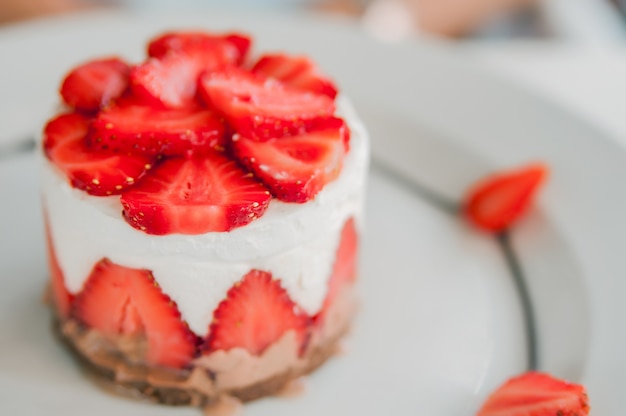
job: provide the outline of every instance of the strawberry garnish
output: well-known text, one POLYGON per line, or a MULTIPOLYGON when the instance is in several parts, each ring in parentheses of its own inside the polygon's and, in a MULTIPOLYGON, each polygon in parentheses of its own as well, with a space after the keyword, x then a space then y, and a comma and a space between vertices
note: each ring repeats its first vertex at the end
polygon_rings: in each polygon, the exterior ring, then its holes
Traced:
POLYGON ((151 364, 178 368, 186 366, 195 354, 196 338, 183 321, 175 303, 161 291, 150 271, 124 267, 113 263, 106 258, 96 264, 82 290, 75 298, 72 311, 74 316, 84 324, 106 336, 112 337, 120 335, 145 335, 148 343, 145 360, 151 364))
POLYGON ((250 37, 242 34, 215 35, 203 32, 173 32, 166 33, 152 40, 148 45, 148 56, 153 57, 160 58, 164 56, 169 52, 187 52, 195 50, 203 51, 210 50, 216 50, 220 51, 220 55, 224 58, 225 64, 238 64, 242 63, 246 56, 251 45, 251 41, 250 37))
POLYGON ((192 39, 176 36, 174 38, 166 36, 163 40, 154 40, 155 44, 149 49, 159 58, 150 58, 144 63, 133 68, 130 76, 132 90, 137 97, 154 106, 169 108, 180 108, 193 104, 199 75, 204 71, 209 71, 222 67, 236 64, 240 57, 238 48, 227 40, 218 38, 202 38, 203 42, 196 42, 192 39))
POLYGON ((275 197, 283 201, 303 203, 314 198, 321 189, 339 175, 341 169, 346 148, 345 144, 348 131, 342 120, 338 119, 331 119, 326 123, 322 123, 312 131, 291 137, 271 139, 261 142, 239 135, 233 136, 233 147, 236 157, 256 175, 270 190, 275 197))
POLYGON ((273 279, 270 273, 258 270, 252 270, 246 275, 228 291, 226 299, 221 302, 214 313, 213 322, 210 326, 209 333, 205 348, 210 352, 235 348, 243 348, 255 355, 261 355, 265 349, 278 340, 289 330, 295 331, 300 347, 300 352, 304 348, 308 339, 310 319, 289 297, 287 293, 281 286, 279 281, 273 279))
POLYGON ((358 245, 358 236, 354 219, 350 218, 346 222, 341 230, 340 243, 337 250, 331 276, 328 285, 328 291, 321 310, 315 317, 315 321, 318 325, 324 322, 324 320, 330 308, 335 302, 336 299, 343 289, 354 283, 356 276, 357 257, 358 245))
POLYGON ((117 194, 134 185, 144 174, 151 167, 152 159, 144 156, 96 152, 88 148, 85 140, 89 127, 89 119, 76 113, 62 114, 50 121, 44 129, 44 151, 47 157, 61 170, 65 173, 74 187, 81 189, 92 195, 103 196, 117 194))
POLYGON ((167 234, 171 233, 192 234, 228 231, 247 224, 262 215, 269 204, 270 196, 266 188, 231 160, 218 152, 212 152, 203 157, 175 158, 165 161, 151 172, 138 186, 122 195, 121 199, 124 210, 124 217, 132 226, 149 234, 167 234))
POLYGON ((168 110, 130 104, 130 105, 121 104, 100 112, 93 122, 89 142, 94 149, 154 156, 161 154, 166 156, 187 154, 193 152, 201 152, 211 148, 223 146, 225 141, 225 125, 221 118, 210 110, 198 108, 168 110))
POLYGON ((51 276, 51 291, 55 306, 59 317, 64 318, 68 317, 73 297, 66 288, 64 276, 57 259, 54 247, 52 241, 49 226, 46 220, 45 234, 46 232, 46 242, 48 254, 48 263, 51 276))
POLYGON ((515 171, 499 173, 491 176, 476 185, 470 192, 466 199, 464 210, 468 218, 477 226, 487 231, 498 232, 504 230, 522 217, 525 212, 529 209, 540 186, 548 176, 548 168, 541 164, 533 164, 515 171))
POLYGON ((583 416, 588 415, 590 409, 586 392, 584 386, 570 383, 557 379, 547 374, 536 372, 529 372, 520 376, 510 379, 490 396, 476 416, 583 416))
POLYGON ((269 54, 261 57, 253 67, 252 72, 268 78, 272 78, 292 87, 303 90, 326 95, 331 98, 335 98, 337 94, 337 89, 331 80, 322 75, 318 68, 311 60, 304 56, 291 56, 283 54, 269 54))
POLYGON ((237 64, 242 65, 245 61, 247 57, 249 51, 252 45, 252 39, 247 35, 239 33, 230 33, 232 34, 223 35, 225 39, 236 47, 239 52, 240 57, 237 62, 237 64))
POLYGON ((68 105, 80 110, 87 111, 95 111, 102 107, 106 106, 121 95, 127 87, 129 80, 130 66, 118 58, 105 58, 87 62, 73 69, 65 78, 60 89, 63 99, 68 105))
POLYGON ((305 92, 285 86, 275 80, 265 80, 260 77, 237 68, 229 68, 221 71, 209 72, 202 76, 199 86, 201 95, 208 104, 220 111, 241 135, 258 140, 266 140, 271 138, 288 136, 302 133, 319 121, 331 117, 335 110, 334 102, 328 97, 323 95, 305 92))

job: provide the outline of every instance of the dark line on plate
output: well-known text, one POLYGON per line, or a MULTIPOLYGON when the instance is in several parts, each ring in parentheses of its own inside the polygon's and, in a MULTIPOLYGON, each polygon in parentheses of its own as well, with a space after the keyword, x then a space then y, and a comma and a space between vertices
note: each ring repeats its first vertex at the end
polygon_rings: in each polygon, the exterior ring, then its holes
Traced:
POLYGON ((9 159, 19 155, 32 152, 36 146, 36 142, 34 138, 30 137, 22 139, 13 142, 7 145, 0 146, 0 161, 9 159))
MULTIPOLYGON (((524 324, 524 329, 527 346, 527 371, 535 370, 539 368, 537 327, 534 309, 526 281, 527 280, 517 256, 511 244, 509 232, 505 231, 495 237, 497 243, 504 256, 508 268, 513 279, 516 291, 520 300, 524 324)), ((399 172, 385 162, 373 156, 372 161, 372 169, 393 180, 430 204, 435 208, 459 218, 460 207, 458 203, 449 199, 430 188, 399 172)))
POLYGON ((459 214, 459 204, 439 194, 431 189, 399 172, 385 162, 382 161, 375 157, 372 157, 371 162, 372 169, 379 172, 400 184, 431 204, 436 208, 449 214, 456 216, 459 214))
POLYGON ((539 369, 538 343, 536 319, 532 302, 526 281, 527 280, 524 273, 519 260, 511 243, 509 231, 504 231, 497 236, 498 243, 501 248, 510 270, 513 277, 521 304, 524 322, 527 345, 527 369, 530 371, 539 369))

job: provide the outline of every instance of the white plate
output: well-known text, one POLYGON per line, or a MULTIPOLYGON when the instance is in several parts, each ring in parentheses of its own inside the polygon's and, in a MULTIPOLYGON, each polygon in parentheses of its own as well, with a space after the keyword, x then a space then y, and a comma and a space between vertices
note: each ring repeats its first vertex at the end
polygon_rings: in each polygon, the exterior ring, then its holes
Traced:
MULTIPOLYGON (((105 54, 120 54, 134 60, 141 57, 145 40, 166 28, 201 27, 213 30, 241 28, 255 35, 258 50, 279 49, 311 54, 353 100, 372 133, 375 159, 368 202, 368 227, 362 261, 363 309, 349 342, 348 354, 333 360, 309 379, 307 394, 295 399, 265 399, 247 406, 246 415, 393 414, 472 415, 489 392, 506 378, 526 369, 534 350, 540 369, 588 385, 595 414, 616 415, 621 413, 620 393, 626 392, 625 364, 626 332, 621 321, 626 311, 621 299, 626 290, 626 257, 620 252, 624 245, 626 201, 626 156, 623 150, 569 114, 461 62, 441 46, 419 44, 381 45, 352 23, 303 16, 237 15, 204 12, 191 15, 89 15, 46 21, 0 30, 0 108, 1 142, 35 135, 56 101, 57 84, 66 70, 78 61, 105 54), (554 173, 537 209, 508 236, 509 258, 501 243, 472 229, 443 205, 459 200, 469 184, 492 168, 515 165, 533 159, 546 160, 554 173), (528 288, 531 308, 525 308, 518 283, 528 288)), ((82 374, 67 352, 51 337, 48 312, 40 301, 46 275, 36 165, 32 155, 22 155, 0 162, 0 194, 4 196, 0 218, 0 408, 3 414, 38 415, 92 414, 193 415, 199 412, 132 402, 102 392, 82 374)))

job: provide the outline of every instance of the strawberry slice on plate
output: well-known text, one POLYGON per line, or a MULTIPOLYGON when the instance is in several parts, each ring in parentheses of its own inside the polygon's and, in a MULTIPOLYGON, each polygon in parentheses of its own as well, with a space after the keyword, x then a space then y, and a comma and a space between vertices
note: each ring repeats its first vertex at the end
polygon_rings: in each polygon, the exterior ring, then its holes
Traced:
POLYGON ((197 234, 228 231, 247 224, 263 215, 271 197, 267 189, 248 173, 241 169, 236 162, 227 158, 219 152, 211 152, 205 155, 186 158, 174 158, 166 160, 157 167, 136 187, 121 196, 125 220, 134 227, 147 233, 159 235, 175 233, 186 234, 197 234))
POLYGON ((233 147, 234 153, 241 163, 250 169, 270 190, 275 197, 286 202, 304 203, 314 198, 325 185, 337 178, 341 170, 346 149, 346 137, 348 130, 342 119, 329 119, 315 127, 313 131, 290 137, 272 139, 260 142, 240 135, 233 136, 233 147))
POLYGON ((195 50, 211 50, 215 49, 221 52, 221 55, 228 64, 240 64, 244 61, 252 43, 251 37, 243 34, 237 33, 222 35, 216 35, 204 32, 170 32, 162 35, 154 39, 149 42, 147 52, 150 57, 160 58, 164 56, 169 52, 173 51, 177 52, 195 50))
POLYGON ((73 186, 92 195, 103 196, 118 194, 132 186, 141 179, 152 164, 153 158, 138 155, 116 154, 94 151, 87 146, 86 139, 90 124, 89 119, 77 113, 69 113, 58 116, 50 121, 45 127, 43 145, 46 156, 53 163, 67 176, 73 186))
POLYGON ((196 338, 181 317, 176 305, 167 295, 163 294, 150 271, 125 267, 116 264, 105 258, 95 265, 81 292, 76 296, 72 310, 73 316, 89 327, 97 330, 104 335, 112 337, 119 335, 145 335, 148 345, 145 359, 149 364, 178 368, 185 367, 196 353, 196 338))
POLYGON ((196 42, 179 36, 172 39, 170 35, 162 40, 157 39, 149 50, 159 56, 150 58, 144 63, 133 68, 130 77, 132 90, 135 95, 150 105, 163 108, 180 108, 193 104, 196 92, 198 77, 202 72, 236 64, 240 58, 240 52, 236 45, 224 39, 212 38, 205 42, 196 42))
POLYGON ((570 383, 557 379, 547 374, 536 372, 529 372, 509 380, 495 391, 487 400, 476 416, 587 416, 590 409, 586 392, 584 386, 570 383))
POLYGON ((336 106, 328 96, 306 92, 288 87, 274 80, 267 80, 238 68, 228 68, 223 70, 207 73, 202 76, 199 84, 200 94, 206 103, 222 113, 239 134, 258 140, 262 140, 299 134, 305 131, 313 125, 333 115, 336 106))
POLYGON ((154 156, 161 154, 166 156, 187 154, 191 152, 198 152, 225 145, 225 125, 223 119, 211 110, 200 108, 176 109, 171 110, 154 108, 140 105, 120 103, 120 104, 100 112, 93 122, 88 141, 94 149, 154 156))
POLYGON ((111 102, 122 95, 129 83, 130 66, 119 58, 113 57, 90 61, 76 67, 65 78, 60 89, 60 93, 64 101, 70 106, 83 111, 91 112, 107 106, 111 102))
POLYGON ((530 208, 538 191, 547 178, 549 169, 543 164, 533 164, 514 171, 498 173, 488 177, 471 189, 464 203, 464 212, 468 219, 479 228, 492 232, 502 231, 520 219, 530 208))
POLYGON ((214 313, 213 322, 210 326, 205 348, 209 353, 214 351, 221 350, 227 351, 233 348, 242 348, 254 355, 260 355, 273 343, 277 341, 289 330, 295 331, 301 352, 305 347, 309 336, 310 318, 292 301, 287 293, 281 286, 279 281, 273 279, 270 273, 258 270, 252 270, 246 275, 228 291, 227 296, 219 305, 214 313))
POLYGON ((252 72, 267 78, 272 78, 292 87, 311 92, 325 95, 333 99, 337 96, 337 89, 333 82, 322 74, 315 64, 308 58, 304 56, 291 56, 284 54, 268 54, 261 57, 252 68, 252 72))

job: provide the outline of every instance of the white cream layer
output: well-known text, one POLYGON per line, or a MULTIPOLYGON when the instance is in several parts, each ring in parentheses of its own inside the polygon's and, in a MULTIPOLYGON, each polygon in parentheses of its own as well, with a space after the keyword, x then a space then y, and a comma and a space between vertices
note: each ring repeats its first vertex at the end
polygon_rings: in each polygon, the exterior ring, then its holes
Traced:
POLYGON ((118 264, 129 267, 149 269, 165 293, 170 296, 193 331, 202 336, 206 334, 215 309, 231 287, 253 268, 269 271, 280 280, 292 299, 310 314, 315 314, 322 306, 343 223, 352 216, 361 223, 369 155, 369 140, 365 129, 348 101, 342 98, 338 102, 341 115, 348 121, 352 133, 350 151, 346 157, 340 176, 321 191, 315 199, 304 204, 291 204, 273 200, 262 217, 243 227, 227 232, 198 235, 176 235, 156 236, 146 234, 131 227, 123 218, 119 196, 95 197, 72 187, 61 172, 44 158, 42 186, 44 202, 56 254, 70 293, 79 292, 95 263, 105 257, 118 264))

